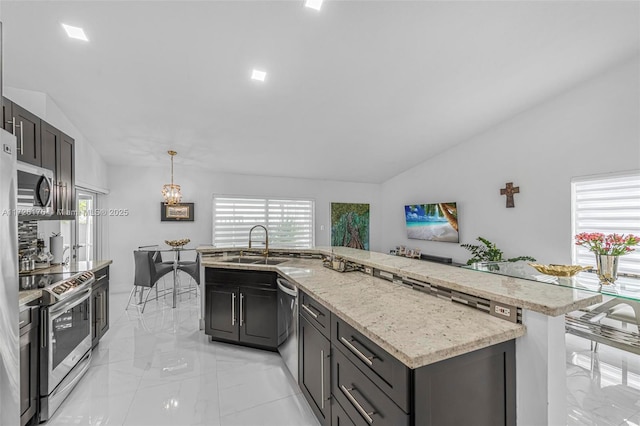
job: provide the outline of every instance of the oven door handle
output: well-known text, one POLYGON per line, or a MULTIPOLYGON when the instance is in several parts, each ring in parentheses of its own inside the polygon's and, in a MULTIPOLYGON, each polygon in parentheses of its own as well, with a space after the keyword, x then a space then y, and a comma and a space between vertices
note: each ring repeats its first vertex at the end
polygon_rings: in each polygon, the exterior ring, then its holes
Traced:
POLYGON ((49 311, 51 320, 56 318, 68 310, 73 308, 85 302, 91 295, 91 288, 89 288, 73 297, 73 300, 67 302, 62 304, 56 304, 50 307, 49 311))

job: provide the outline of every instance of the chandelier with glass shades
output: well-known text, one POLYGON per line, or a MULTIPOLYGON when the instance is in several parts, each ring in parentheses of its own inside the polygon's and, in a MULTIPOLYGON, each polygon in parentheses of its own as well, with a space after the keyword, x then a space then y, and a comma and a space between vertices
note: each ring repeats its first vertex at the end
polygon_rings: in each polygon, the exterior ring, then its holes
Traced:
POLYGON ((173 157, 178 153, 175 151, 169 149, 168 153, 171 157, 171 183, 163 185, 162 192, 163 197, 165 205, 172 205, 179 204, 182 197, 180 185, 174 184, 173 175, 173 157))

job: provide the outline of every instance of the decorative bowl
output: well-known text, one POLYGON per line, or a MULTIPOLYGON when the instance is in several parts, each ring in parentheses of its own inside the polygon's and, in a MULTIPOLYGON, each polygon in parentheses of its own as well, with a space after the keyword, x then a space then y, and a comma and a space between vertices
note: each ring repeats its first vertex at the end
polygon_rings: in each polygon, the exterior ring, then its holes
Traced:
POLYGON ((170 246, 176 248, 182 247, 190 242, 190 239, 188 239, 184 238, 186 239, 174 240, 165 240, 165 243, 170 246))
POLYGON ((592 269, 593 268, 589 266, 569 265, 554 265, 556 264, 545 265, 533 263, 528 264, 543 274, 562 277, 571 277, 575 275, 580 271, 592 269))

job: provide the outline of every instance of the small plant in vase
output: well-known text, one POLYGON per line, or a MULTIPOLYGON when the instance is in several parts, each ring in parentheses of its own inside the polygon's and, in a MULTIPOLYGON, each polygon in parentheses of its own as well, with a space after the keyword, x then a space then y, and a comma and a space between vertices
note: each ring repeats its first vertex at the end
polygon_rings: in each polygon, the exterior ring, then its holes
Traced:
POLYGON ((613 233, 606 235, 602 233, 591 233, 583 232, 575 236, 575 244, 586 248, 595 254, 596 259, 597 273, 602 284, 613 284, 617 278, 618 260, 620 256, 627 254, 635 250, 634 247, 640 244, 640 238, 632 234, 626 235, 613 233))

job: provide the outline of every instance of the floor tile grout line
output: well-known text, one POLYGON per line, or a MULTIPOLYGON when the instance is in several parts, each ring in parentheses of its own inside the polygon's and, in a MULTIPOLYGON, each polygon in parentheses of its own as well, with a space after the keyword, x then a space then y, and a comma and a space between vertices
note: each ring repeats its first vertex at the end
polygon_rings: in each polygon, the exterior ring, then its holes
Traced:
POLYGON ((298 393, 295 393, 285 396, 269 401, 261 403, 255 405, 241 410, 235 411, 232 413, 228 414, 224 416, 220 416, 221 419, 224 418, 234 415, 237 415, 244 412, 263 406, 277 402, 283 400, 294 397, 295 397, 300 394, 298 393))

